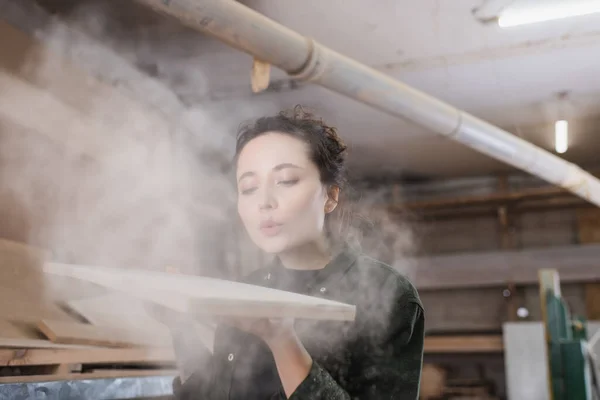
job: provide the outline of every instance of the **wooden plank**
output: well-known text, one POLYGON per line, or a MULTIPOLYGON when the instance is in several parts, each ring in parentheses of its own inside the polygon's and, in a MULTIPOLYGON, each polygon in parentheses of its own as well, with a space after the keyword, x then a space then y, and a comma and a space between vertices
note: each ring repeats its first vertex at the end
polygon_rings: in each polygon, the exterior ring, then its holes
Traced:
POLYGON ((9 339, 41 339, 39 332, 36 332, 36 328, 25 323, 17 323, 12 321, 0 319, 0 338, 9 339))
POLYGON ((510 283, 517 285, 529 284, 538 285, 538 270, 544 268, 556 269, 561 277, 561 282, 566 283, 587 282, 600 280, 600 269, 598 261, 600 257, 600 245, 584 245, 510 251, 459 254, 453 255, 425 257, 413 259, 415 267, 411 270, 413 282, 419 290, 451 289, 473 287, 498 286, 505 286, 510 283))
POLYGON ((164 364, 173 365, 175 360, 172 348, 133 348, 125 349, 121 348, 117 349, 94 348, 74 349, 39 349, 18 349, 12 350, 0 349, 0 366, 28 366, 45 365, 68 364, 99 364, 138 363, 157 364, 162 365, 164 364))
POLYGON ((54 343, 48 340, 34 339, 8 338, 0 337, 0 349, 12 348, 17 349, 79 349, 88 348, 91 346, 73 345, 54 343))
POLYGON ((169 347, 172 343, 171 337, 168 332, 162 331, 144 330, 146 331, 122 329, 114 327, 103 327, 86 324, 56 321, 44 320, 37 324, 41 332, 53 343, 72 344, 113 347, 152 346, 157 347, 169 347))
POLYGON ((503 343, 503 339, 501 335, 475 335, 471 336, 431 336, 425 338, 425 353, 492 353, 503 352, 504 347, 503 343))
POLYGON ((550 186, 546 187, 511 192, 505 191, 500 191, 484 195, 457 196, 457 197, 407 202, 403 204, 393 205, 389 208, 393 210, 403 210, 420 211, 447 208, 455 208, 482 205, 500 205, 512 202, 541 199, 560 195, 571 196, 571 194, 564 189, 559 187, 550 186))
POLYGON ((122 327, 132 331, 137 329, 143 331, 163 332, 168 334, 168 329, 149 314, 147 310, 145 302, 137 298, 122 293, 111 291, 105 295, 67 301, 65 305, 71 310, 75 312, 87 320, 92 325, 108 327, 122 327))
POLYGON ((216 315, 239 316, 251 316, 259 318, 286 318, 337 320, 354 320, 356 311, 355 306, 329 300, 251 285, 216 279, 187 275, 173 274, 150 271, 81 266, 55 263, 48 263, 43 267, 46 273, 67 276, 91 282, 128 293, 133 296, 158 303, 178 311, 198 316, 216 315))
POLYGON ((0 348, 47 348, 64 349, 89 348, 89 346, 62 344, 54 343, 46 339, 42 333, 38 330, 36 326, 23 322, 0 320, 0 348))
MULTIPOLYGON (((82 316, 93 325, 100 327, 112 327, 126 330, 130 335, 147 336, 147 332, 152 332, 153 337, 162 337, 165 341, 171 338, 171 330, 163 323, 158 321, 147 309, 147 304, 139 299, 116 292, 112 292, 107 295, 67 302, 68 307, 82 316)), ((204 346, 212 352, 215 332, 214 326, 210 326, 205 323, 194 323, 190 321, 190 326, 186 333, 194 338, 194 342, 204 346)))
POLYGON ((110 370, 94 370, 84 373, 69 373, 63 374, 41 375, 19 376, 0 377, 0 384, 21 383, 49 382, 83 380, 104 379, 141 377, 164 376, 177 376, 177 371, 169 369, 148 369, 150 370, 120 369, 110 370))

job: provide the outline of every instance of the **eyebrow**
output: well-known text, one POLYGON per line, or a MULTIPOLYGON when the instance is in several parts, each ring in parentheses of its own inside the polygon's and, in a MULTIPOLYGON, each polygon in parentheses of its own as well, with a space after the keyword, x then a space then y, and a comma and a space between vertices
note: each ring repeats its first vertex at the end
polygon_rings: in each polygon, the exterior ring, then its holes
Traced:
POLYGON ((289 168, 302 169, 300 166, 290 163, 282 163, 284 164, 280 164, 274 167, 273 170, 278 171, 282 170, 283 169, 289 168))
MULTIPOLYGON (((280 171, 287 168, 301 169, 303 168, 299 166, 291 163, 283 163, 277 165, 272 169, 275 171, 280 171)), ((256 173, 252 171, 242 173, 238 179, 238 182, 242 180, 243 178, 256 175, 256 173)))

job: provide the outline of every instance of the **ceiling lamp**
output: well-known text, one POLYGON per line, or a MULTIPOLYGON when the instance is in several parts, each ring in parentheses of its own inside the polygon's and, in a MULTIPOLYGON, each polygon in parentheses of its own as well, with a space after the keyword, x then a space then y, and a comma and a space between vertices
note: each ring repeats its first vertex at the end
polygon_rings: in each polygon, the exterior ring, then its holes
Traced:
POLYGON ((564 120, 559 120, 555 122, 555 151, 560 154, 565 153, 568 149, 568 121, 564 120))
POLYGON ((527 7, 508 7, 504 8, 498 17, 498 26, 505 28, 567 18, 572 17, 588 15, 596 13, 600 13, 600 0, 568 0, 566 1, 550 1, 542 2, 535 6, 527 7))

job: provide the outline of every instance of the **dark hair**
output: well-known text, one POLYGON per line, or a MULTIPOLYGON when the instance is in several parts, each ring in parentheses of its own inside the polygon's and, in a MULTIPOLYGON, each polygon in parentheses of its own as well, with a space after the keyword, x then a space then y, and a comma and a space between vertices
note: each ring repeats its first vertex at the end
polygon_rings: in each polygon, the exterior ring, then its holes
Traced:
MULTIPOLYGON (((326 125, 322 119, 317 117, 300 106, 296 106, 292 109, 283 111, 273 116, 262 117, 248 124, 242 125, 238 131, 234 161, 236 165, 240 153, 251 140, 264 134, 275 132, 286 134, 299 139, 306 143, 309 148, 309 156, 319 170, 321 182, 328 186, 336 186, 344 190, 347 186, 347 177, 346 160, 347 148, 338 134, 336 128, 326 125)), ((326 216, 326 233, 332 244, 340 241, 345 242, 350 215, 349 210, 343 205, 339 205, 334 212, 326 216), (333 234, 337 229, 337 234, 333 234)))
POLYGON ((333 185, 343 188, 347 179, 346 174, 345 159, 347 147, 338 135, 336 128, 326 125, 323 120, 306 111, 300 105, 290 110, 285 110, 274 116, 262 117, 249 124, 242 126, 238 132, 235 155, 235 162, 247 143, 257 137, 270 132, 280 132, 297 138, 308 144, 311 159, 319 170, 321 181, 326 185, 333 185))

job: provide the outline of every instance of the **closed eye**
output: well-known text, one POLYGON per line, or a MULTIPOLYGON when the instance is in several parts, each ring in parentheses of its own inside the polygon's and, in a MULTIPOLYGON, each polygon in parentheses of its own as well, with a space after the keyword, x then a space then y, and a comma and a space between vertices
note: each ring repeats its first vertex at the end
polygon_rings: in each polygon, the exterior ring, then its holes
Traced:
POLYGON ((257 188, 247 188, 249 189, 244 189, 239 192, 243 195, 248 195, 253 193, 256 189, 257 188))
POLYGON ((291 186, 296 184, 299 180, 300 179, 294 179, 290 180, 278 181, 277 183, 281 185, 287 186, 291 186))

